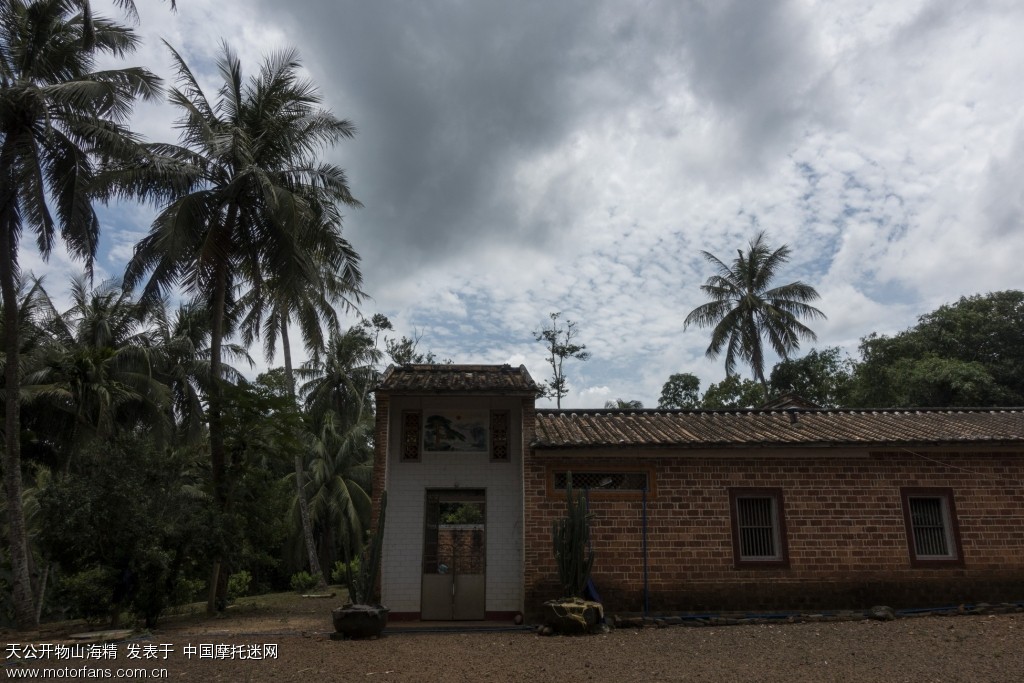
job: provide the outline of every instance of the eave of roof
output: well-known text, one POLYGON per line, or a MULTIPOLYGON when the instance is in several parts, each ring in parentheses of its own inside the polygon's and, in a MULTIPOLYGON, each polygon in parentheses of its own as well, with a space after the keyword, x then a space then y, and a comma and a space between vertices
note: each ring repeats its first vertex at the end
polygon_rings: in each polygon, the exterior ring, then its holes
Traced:
POLYGON ((784 410, 680 411, 652 410, 625 411, 607 410, 549 410, 537 412, 534 438, 530 446, 536 449, 678 449, 789 448, 921 446, 983 444, 989 446, 1019 446, 1024 444, 1024 408, 958 408, 954 409, 827 410, 788 409, 784 410))
POLYGON ((392 365, 386 371, 375 391, 383 394, 437 395, 480 394, 536 396, 538 388, 525 366, 513 367, 509 365, 445 365, 411 364, 401 366, 392 365))

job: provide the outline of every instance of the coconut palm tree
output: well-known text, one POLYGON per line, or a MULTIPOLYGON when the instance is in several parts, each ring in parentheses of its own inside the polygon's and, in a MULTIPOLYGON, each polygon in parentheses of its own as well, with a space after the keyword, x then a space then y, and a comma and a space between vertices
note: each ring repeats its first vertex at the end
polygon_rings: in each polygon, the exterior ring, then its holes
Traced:
MULTIPOLYGON (((170 388, 171 395, 169 420, 174 424, 173 442, 180 445, 198 442, 202 436, 205 417, 205 407, 210 385, 210 318, 208 309, 200 303, 192 302, 179 305, 172 313, 164 301, 155 306, 150 306, 148 339, 153 351, 154 376, 170 388)), ((247 362, 251 368, 254 363, 244 347, 233 343, 224 343, 222 353, 233 362, 247 362)), ((225 363, 222 367, 223 376, 228 382, 236 383, 242 376, 232 365, 225 363)))
MULTIPOLYGON (((83 17, 74 13, 76 5, 69 0, 4 0, 0 5, 0 291, 7 320, 17 315, 18 246, 24 229, 30 229, 44 258, 51 253, 58 234, 73 256, 83 259, 89 269, 98 243, 99 222, 93 209, 91 189, 101 158, 132 155, 135 141, 125 126, 135 98, 154 98, 159 92, 157 77, 140 68, 94 71, 96 57, 105 54, 119 57, 132 51, 138 43, 133 31, 96 17, 93 21, 93 48, 83 49, 83 17)), ((22 499, 19 401, 7 400, 5 411, 4 477, 10 530, 14 602, 18 627, 31 629, 36 623, 28 571, 22 499)), ((18 326, 7 326, 4 342, 7 361, 4 384, 9 397, 19 396, 18 326)))
MULTIPOLYGON (((328 566, 345 556, 346 547, 350 556, 356 556, 362 547, 364 533, 371 521, 371 499, 369 493, 371 487, 373 466, 371 448, 374 420, 371 407, 368 402, 360 405, 360 413, 342 421, 333 414, 326 416, 312 442, 308 465, 309 475, 304 487, 309 503, 309 512, 314 533, 319 540, 319 558, 328 566)), ((296 511, 297 505, 293 505, 292 516, 296 511)))
POLYGON ((34 369, 26 374, 23 381, 23 393, 26 401, 47 406, 45 413, 57 428, 50 430, 65 437, 64 468, 68 470, 73 453, 91 439, 107 440, 118 431, 144 425, 158 435, 166 432, 170 426, 165 407, 169 402, 169 388, 155 377, 152 370, 153 351, 145 321, 147 316, 143 307, 132 299, 131 294, 114 281, 107 281, 91 289, 83 275, 72 279, 70 293, 73 306, 59 313, 48 298, 44 300, 48 338, 37 355, 34 369))
MULTIPOLYGON (((295 372, 300 378, 306 380, 300 389, 300 396, 304 399, 307 412, 316 423, 320 424, 329 413, 346 423, 355 423, 357 416, 365 413, 365 406, 371 404, 371 392, 379 378, 377 366, 382 357, 366 325, 356 325, 343 334, 333 334, 329 341, 327 351, 319 361, 311 359, 295 372)), ((348 430, 344 427, 337 430, 343 432, 348 430)))
POLYGON ((370 506, 368 493, 372 471, 372 438, 374 423, 371 392, 380 377, 376 367, 382 357, 370 332, 372 325, 357 325, 343 334, 333 333, 321 358, 308 361, 295 374, 306 380, 300 389, 315 436, 308 465, 310 475, 305 487, 309 502, 311 522, 321 540, 321 556, 328 560, 336 556, 339 544, 347 544, 354 554, 361 547, 363 530, 369 525, 370 506))
MULTIPOLYGON (((347 310, 353 310, 362 296, 359 286, 361 279, 357 264, 358 256, 346 241, 337 242, 343 257, 343 267, 325 265, 321 273, 322 282, 311 286, 299 279, 285 275, 267 288, 268 298, 257 300, 253 289, 240 299, 240 307, 250 309, 242 323, 243 341, 248 345, 262 335, 267 362, 273 359, 280 338, 285 358, 285 381, 292 400, 296 400, 295 379, 289 330, 293 316, 301 334, 306 351, 316 360, 325 349, 324 329, 333 333, 338 331, 338 317, 335 306, 340 304, 347 310)), ((295 485, 303 540, 309 565, 309 570, 321 588, 327 585, 323 570, 317 558, 309 507, 305 491, 305 464, 302 454, 295 454, 295 485)), ((323 248, 316 253, 325 254, 323 248)), ((326 234, 335 234, 333 229, 326 234)))
POLYGON ((765 360, 762 340, 766 337, 774 352, 784 359, 799 348, 799 339, 816 340, 816 334, 799 319, 825 319, 824 313, 807 303, 818 299, 819 295, 813 287, 799 281, 775 287, 771 286, 781 266, 789 260, 790 249, 787 244, 773 251, 766 240, 765 233, 761 231, 749 244, 748 252, 737 250, 737 257, 729 266, 708 251, 701 251, 704 258, 719 271, 707 279, 701 289, 711 300, 689 312, 684 322, 684 329, 692 324, 714 328, 706 353, 713 360, 725 349, 725 368, 727 375, 733 375, 738 359, 746 362, 763 388, 765 401, 770 397, 764 373, 765 360))
MULTIPOLYGON (((293 402, 297 397, 289 334, 289 327, 294 317, 302 336, 306 350, 315 361, 325 349, 324 328, 333 334, 338 328, 336 306, 340 304, 345 310, 353 311, 363 295, 360 289, 361 274, 358 268, 358 256, 349 243, 335 229, 314 232, 324 237, 327 244, 317 245, 312 252, 323 262, 319 270, 319 281, 311 282, 303 278, 308 274, 299 262, 294 273, 282 275, 263 289, 265 297, 258 300, 255 287, 239 300, 239 309, 249 309, 241 324, 243 342, 248 346, 261 336, 267 360, 271 361, 276 353, 279 339, 283 350, 286 389, 293 402)), ((298 452, 294 459, 296 493, 302 532, 311 574, 324 587, 326 581, 317 557, 312 522, 305 490, 304 456, 298 452)))
MULTIPOLYGON (((256 298, 299 264, 310 274, 306 281, 316 281, 317 259, 303 251, 310 245, 321 243, 310 234, 337 225, 317 219, 324 208, 338 202, 355 203, 341 168, 318 161, 318 152, 355 132, 353 126, 319 107, 320 98, 313 85, 297 76, 300 65, 293 50, 266 58, 258 75, 243 82, 241 63, 226 44, 217 63, 223 82, 215 101, 208 98, 183 58, 171 47, 179 86, 171 91, 170 100, 184 112, 178 123, 182 146, 152 145, 142 166, 126 167, 118 178, 127 193, 164 202, 147 237, 140 241, 126 271, 125 282, 133 286, 149 274, 143 298, 160 297, 170 288, 179 286, 208 305, 211 314, 209 418, 211 468, 214 497, 223 511, 228 505, 227 465, 222 420, 223 346, 236 289, 246 285, 254 290, 256 298)), ((217 595, 211 597, 209 609, 225 604, 227 581, 215 565, 217 595)))

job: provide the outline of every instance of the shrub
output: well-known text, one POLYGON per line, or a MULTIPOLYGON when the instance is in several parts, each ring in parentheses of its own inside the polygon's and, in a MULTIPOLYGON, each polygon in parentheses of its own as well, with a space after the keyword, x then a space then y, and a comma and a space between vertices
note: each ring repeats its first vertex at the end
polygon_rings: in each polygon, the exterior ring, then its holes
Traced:
POLYGON ((356 556, 347 567, 345 562, 340 560, 335 562, 334 566, 331 572, 331 579, 334 584, 343 585, 347 585, 347 571, 351 571, 353 575, 358 573, 360 568, 360 559, 356 556))
POLYGON ((170 596, 171 604, 176 606, 185 605, 198 601, 205 587, 206 583, 203 579, 193 579, 182 577, 175 582, 170 596))
POLYGON ((97 623, 109 618, 112 608, 112 589, 114 578, 111 571, 107 567, 94 566, 78 572, 60 577, 56 587, 56 595, 58 602, 67 608, 67 616, 71 618, 81 618, 90 623, 97 623))
POLYGON ((304 593, 309 591, 317 586, 317 579, 307 572, 305 571, 301 571, 291 576, 291 589, 299 593, 304 593))
MULTIPOLYGON (((238 598, 243 597, 249 593, 252 580, 252 576, 248 571, 242 570, 229 576, 227 593, 228 601, 232 602, 238 598)), ((294 586, 294 577, 293 579, 293 588, 294 586)))

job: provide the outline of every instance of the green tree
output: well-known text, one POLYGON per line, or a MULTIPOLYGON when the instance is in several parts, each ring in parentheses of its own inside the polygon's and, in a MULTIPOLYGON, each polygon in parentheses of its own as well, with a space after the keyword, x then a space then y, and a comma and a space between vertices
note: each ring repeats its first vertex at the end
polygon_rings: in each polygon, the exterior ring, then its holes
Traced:
POLYGON ((863 407, 922 407, 1020 405, 1024 400, 1024 346, 1019 342, 1024 336, 1024 292, 1010 290, 966 297, 921 316, 914 327, 892 336, 871 334, 860 341, 861 362, 856 365, 852 386, 851 404, 863 407))
POLYGON ((775 287, 771 286, 781 267, 790 259, 790 249, 787 244, 773 251, 767 242, 765 232, 760 232, 749 244, 748 252, 737 250, 737 257, 729 266, 708 251, 702 251, 703 258, 717 268, 718 273, 709 277, 700 290, 711 299, 688 313, 683 328, 693 325, 712 328, 712 337, 706 352, 707 357, 715 359, 725 350, 725 370, 728 375, 734 374, 737 361, 746 361, 763 390, 764 403, 769 399, 769 388, 764 373, 765 361, 763 341, 766 337, 773 351, 784 359, 798 349, 800 338, 815 340, 816 336, 812 330, 801 322, 800 318, 823 319, 826 315, 806 302, 817 300, 820 296, 813 287, 799 281, 775 287))
POLYGON ((690 373, 677 373, 671 375, 663 386, 658 406, 662 409, 692 409, 700 407, 700 400, 699 395, 700 381, 698 377, 690 373))
MULTIPOLYGON (((432 351, 420 352, 418 349, 421 335, 415 331, 412 338, 403 335, 400 339, 385 338, 385 353, 396 365, 419 364, 435 364, 439 362, 437 355, 432 351)), ((449 357, 439 361, 444 364, 452 364, 453 362, 449 357)))
POLYGON ((375 316, 373 321, 352 327, 346 333, 332 335, 326 352, 321 359, 308 361, 296 374, 305 381, 300 390, 315 437, 307 465, 309 476, 305 485, 310 507, 310 515, 319 540, 321 566, 330 566, 347 551, 354 557, 361 547, 365 530, 369 525, 371 508, 369 493, 372 473, 374 415, 372 391, 381 377, 376 367, 383 357, 376 345, 387 318, 375 316))
POLYGON ((147 626, 153 627, 164 608, 173 601, 176 585, 191 572, 191 561, 206 535, 205 501, 189 493, 196 480, 187 453, 155 449, 151 441, 138 435, 120 435, 106 444, 93 443, 80 454, 85 465, 72 475, 56 478, 37 494, 41 517, 40 542, 46 554, 59 566, 58 594, 78 574, 94 587, 83 602, 65 594, 64 601, 74 616, 109 616, 115 625, 122 609, 127 608, 144 618, 147 626))
POLYGON ((721 382, 710 384, 701 399, 701 407, 708 410, 723 409, 750 409, 763 405, 763 389, 757 382, 737 375, 728 375, 721 382))
MULTIPOLYGON (((44 258, 50 255, 58 234, 73 256, 83 259, 90 270, 98 241, 99 223, 93 208, 94 186, 101 159, 134 155, 135 141, 125 126, 135 98, 154 98, 158 93, 158 78, 141 68, 94 71, 97 55, 123 56, 135 49, 138 40, 131 30, 96 17, 90 49, 83 48, 83 17, 74 14, 74 3, 64 0, 4 0, 0 5, 0 287, 6 319, 13 320, 18 309, 18 249, 23 229, 30 229, 44 258)), ((18 326, 8 325, 4 345, 7 361, 4 380, 6 393, 5 424, 4 475, 16 620, 20 628, 33 628, 36 622, 27 561, 22 497, 19 394, 20 390, 18 326)))
POLYGON ((551 381, 542 385, 542 396, 556 399, 556 407, 560 408, 561 399, 568 394, 567 381, 563 367, 566 360, 571 359, 586 361, 591 358, 591 354, 586 351, 586 346, 573 341, 578 337, 577 323, 566 319, 564 327, 560 327, 558 321, 562 312, 553 312, 549 314, 551 326, 533 333, 536 341, 544 343, 547 349, 548 361, 552 368, 553 375, 551 381))
POLYGON ((170 397, 168 388, 153 376, 152 357, 155 351, 150 344, 145 324, 146 312, 127 291, 111 280, 91 289, 83 276, 72 278, 70 295, 73 304, 66 311, 58 312, 48 298, 44 300, 48 338, 36 356, 34 367, 23 379, 23 392, 27 400, 40 405, 36 412, 47 416, 52 432, 60 435, 64 443, 64 470, 69 467, 73 453, 90 440, 106 441, 122 429, 144 428, 162 437, 170 427, 166 409, 170 397))
MULTIPOLYGON (((183 285, 188 293, 203 300, 211 315, 209 419, 211 463, 215 497, 223 508, 227 504, 228 464, 225 455, 223 421, 223 343, 228 333, 234 293, 240 287, 279 287, 300 261, 314 274, 322 265, 307 251, 323 241, 316 231, 338 228, 336 223, 324 219, 326 209, 336 202, 354 203, 342 168, 318 160, 318 152, 355 132, 352 125, 319 108, 320 97, 312 84, 298 77, 300 65, 293 50, 266 58, 258 74, 244 82, 240 61, 226 44, 217 64, 223 81, 217 101, 210 101, 182 57, 172 49, 179 85, 171 91, 170 101, 181 109, 181 146, 153 145, 143 167, 125 167, 122 179, 129 194, 165 201, 147 237, 140 241, 126 271, 125 282, 133 287, 150 273, 143 296, 154 299, 173 286, 183 285)), ((215 561, 216 593, 209 601, 210 610, 226 602, 227 579, 215 561)))
MULTIPOLYGON (((87 49, 93 49, 96 40, 94 19, 91 0, 71 0, 67 3, 69 7, 77 7, 81 9, 82 34, 82 46, 87 49)), ((134 0, 114 0, 114 3, 122 8, 129 19, 137 22, 138 14, 134 0)), ((176 0, 170 0, 170 6, 172 10, 176 10, 176 0)))
POLYGON ((630 410, 638 410, 643 409, 643 403, 638 400, 625 400, 618 397, 615 401, 610 400, 605 402, 604 409, 630 410))
MULTIPOLYGON (((279 339, 284 358, 284 378, 287 395, 294 404, 297 396, 288 326, 296 322, 308 354, 315 359, 325 350, 324 329, 335 332, 338 328, 336 308, 339 304, 346 310, 354 310, 363 296, 358 255, 348 242, 341 237, 340 218, 330 207, 314 206, 318 219, 331 222, 319 230, 311 231, 311 235, 318 243, 296 252, 290 270, 278 275, 265 286, 254 286, 243 299, 240 307, 250 309, 242 323, 243 341, 248 345, 262 336, 266 360, 271 361, 276 353, 279 339)), ((318 560, 308 502, 305 495, 304 455, 296 452, 294 463, 296 492, 310 572, 321 588, 327 585, 318 560)), ((353 198, 351 205, 358 205, 353 198)))
POLYGON ((841 349, 837 347, 829 347, 821 350, 813 349, 802 358, 781 360, 772 370, 769 383, 773 394, 778 395, 789 393, 797 395, 824 408, 846 407, 849 402, 850 386, 854 363, 849 357, 844 358, 841 349))

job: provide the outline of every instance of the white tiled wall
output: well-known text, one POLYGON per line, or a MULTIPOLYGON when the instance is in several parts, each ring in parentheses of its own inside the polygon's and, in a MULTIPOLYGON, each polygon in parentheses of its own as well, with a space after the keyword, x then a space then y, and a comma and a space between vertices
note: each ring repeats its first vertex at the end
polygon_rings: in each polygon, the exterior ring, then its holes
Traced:
POLYGON ((522 443, 520 399, 497 397, 395 397, 390 402, 391 413, 387 473, 388 505, 382 564, 382 600, 393 612, 419 612, 425 507, 425 490, 430 489, 484 489, 486 493, 486 611, 518 611, 522 609, 522 443), (491 463, 488 454, 423 453, 418 463, 399 462, 401 411, 434 409, 491 410, 510 410, 510 461, 491 463))

